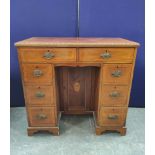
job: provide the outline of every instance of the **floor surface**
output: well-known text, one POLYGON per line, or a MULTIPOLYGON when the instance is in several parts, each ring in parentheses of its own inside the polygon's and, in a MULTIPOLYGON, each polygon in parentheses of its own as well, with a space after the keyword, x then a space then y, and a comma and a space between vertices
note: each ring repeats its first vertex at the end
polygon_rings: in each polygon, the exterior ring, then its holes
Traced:
POLYGON ((105 133, 99 136, 95 135, 93 123, 93 116, 63 116, 60 123, 60 136, 54 136, 48 133, 41 133, 35 134, 31 137, 28 137, 26 131, 27 125, 25 108, 11 108, 11 155, 144 155, 144 147, 145 141, 144 137, 145 131, 144 132, 145 126, 145 108, 129 108, 127 120, 127 132, 126 136, 121 136, 117 133, 105 133))

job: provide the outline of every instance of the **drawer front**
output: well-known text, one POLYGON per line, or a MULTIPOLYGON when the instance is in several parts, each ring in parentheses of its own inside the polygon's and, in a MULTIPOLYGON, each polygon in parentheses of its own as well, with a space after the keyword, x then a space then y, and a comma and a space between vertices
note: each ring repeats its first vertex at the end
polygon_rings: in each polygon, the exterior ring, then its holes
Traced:
POLYGON ((35 64, 35 62, 42 63, 48 63, 53 62, 51 63, 58 62, 72 62, 76 61, 76 48, 27 48, 23 49, 20 49, 19 51, 20 57, 22 62, 32 62, 30 63, 34 62, 35 64))
POLYGON ((53 87, 51 86, 25 86, 26 102, 27 100, 28 105, 37 106, 43 106, 54 105, 54 100, 53 87))
POLYGON ((105 64, 103 67, 103 75, 102 73, 103 79, 103 83, 108 84, 128 84, 130 82, 132 70, 132 64, 105 64))
POLYGON ((56 125, 56 108, 54 107, 30 107, 32 108, 28 108, 28 114, 29 118, 30 126, 52 126, 56 125))
POLYGON ((101 106, 99 114, 99 125, 102 126, 123 126, 125 122, 127 112, 127 108, 109 108, 101 106))
POLYGON ((134 48, 80 48, 79 51, 79 61, 84 62, 104 62, 109 63, 107 62, 111 63, 114 62, 112 63, 123 62, 132 62, 132 61, 134 58, 134 48))
POLYGON ((116 86, 104 85, 102 89, 102 101, 101 105, 108 106, 127 106, 128 97, 128 93, 129 89, 128 86, 116 86))
POLYGON ((22 65, 23 73, 23 78, 25 83, 51 83, 52 81, 52 76, 53 70, 51 65, 49 64, 24 64, 22 65))

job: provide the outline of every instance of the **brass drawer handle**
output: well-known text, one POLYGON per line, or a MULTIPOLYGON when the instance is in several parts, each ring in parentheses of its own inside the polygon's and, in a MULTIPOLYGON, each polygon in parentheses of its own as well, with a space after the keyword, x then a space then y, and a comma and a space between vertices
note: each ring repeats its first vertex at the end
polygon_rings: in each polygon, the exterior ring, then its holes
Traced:
POLYGON ((114 97, 115 98, 120 96, 120 93, 116 91, 114 91, 108 95, 111 97, 114 97))
POLYGON ((54 53, 53 53, 49 51, 47 52, 45 52, 43 56, 45 59, 53 59, 51 58, 55 57, 54 53))
POLYGON ((105 59, 110 58, 111 58, 111 54, 110 53, 106 51, 106 52, 101 54, 100 56, 105 59))
POLYGON ((45 95, 43 92, 36 92, 35 96, 38 98, 42 98, 46 96, 45 95))
POLYGON ((108 115, 108 117, 107 118, 111 120, 117 120, 118 119, 118 115, 108 115))
POLYGON ((43 120, 47 119, 47 116, 44 114, 40 114, 36 115, 36 118, 39 120, 43 120))
POLYGON ((110 74, 114 77, 120 77, 122 75, 122 71, 120 70, 115 70, 117 71, 114 71, 110 74))
POLYGON ((43 75, 43 72, 41 70, 37 69, 36 68, 33 72, 33 74, 35 77, 39 77, 43 75))

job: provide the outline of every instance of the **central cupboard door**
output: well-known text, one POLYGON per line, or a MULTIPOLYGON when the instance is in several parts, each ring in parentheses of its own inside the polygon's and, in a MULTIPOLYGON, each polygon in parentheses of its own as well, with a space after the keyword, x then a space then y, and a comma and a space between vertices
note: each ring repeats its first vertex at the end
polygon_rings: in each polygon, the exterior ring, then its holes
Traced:
POLYGON ((95 108, 95 95, 98 75, 99 69, 96 67, 57 67, 55 68, 56 72, 59 96, 60 108, 60 110, 69 113, 84 113, 87 111, 93 111, 95 108))

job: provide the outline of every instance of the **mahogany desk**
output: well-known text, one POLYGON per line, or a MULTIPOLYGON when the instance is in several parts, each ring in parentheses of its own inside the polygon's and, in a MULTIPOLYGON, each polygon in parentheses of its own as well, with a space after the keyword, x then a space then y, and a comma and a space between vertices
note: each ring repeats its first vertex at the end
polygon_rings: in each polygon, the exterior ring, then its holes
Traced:
POLYGON ((137 48, 139 44, 135 42, 119 38, 49 38, 32 38, 17 42, 15 45, 17 47, 23 86, 28 122, 28 135, 31 135, 36 132, 43 130, 51 132, 55 135, 59 135, 59 121, 61 117, 61 114, 93 114, 95 123, 96 134, 98 135, 107 130, 120 132, 121 135, 125 135, 126 131, 125 123, 126 121, 128 106, 130 95, 137 48))

